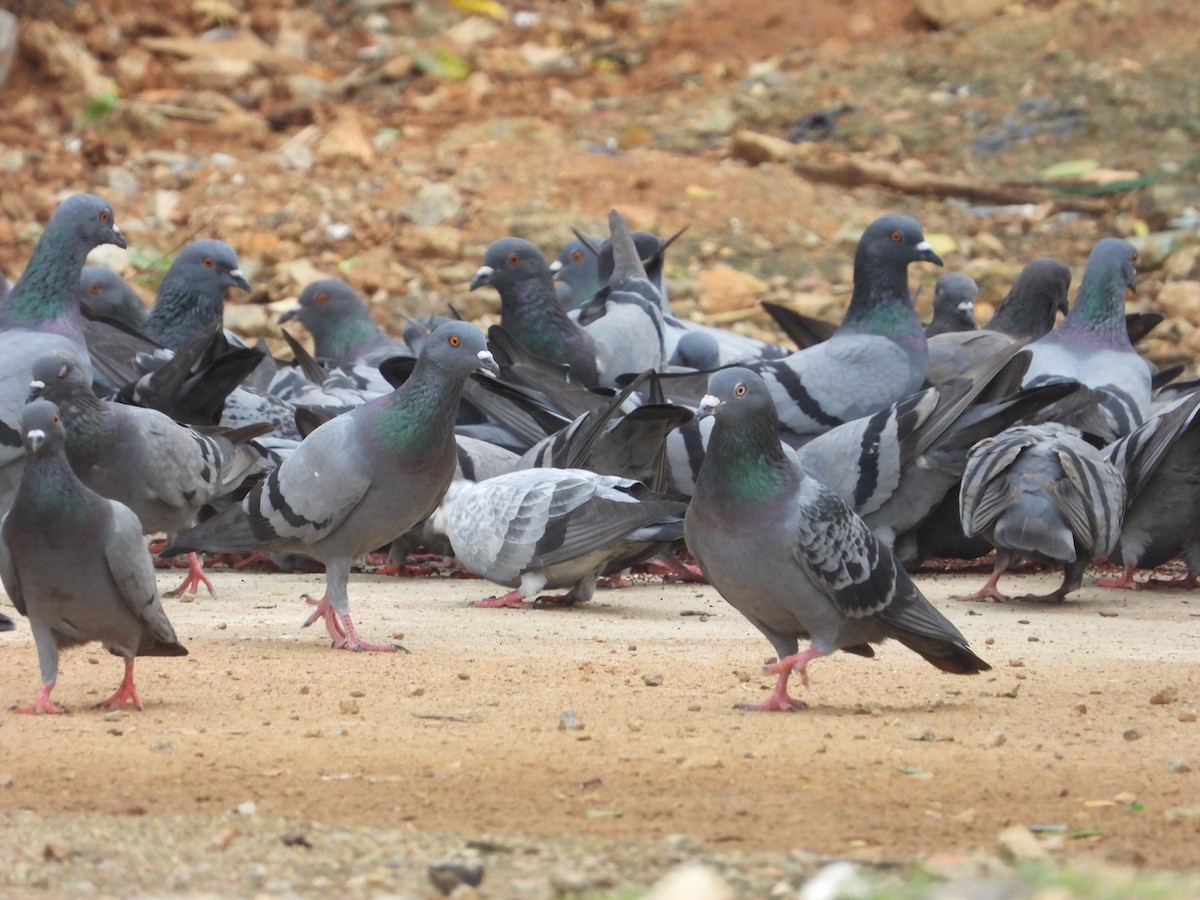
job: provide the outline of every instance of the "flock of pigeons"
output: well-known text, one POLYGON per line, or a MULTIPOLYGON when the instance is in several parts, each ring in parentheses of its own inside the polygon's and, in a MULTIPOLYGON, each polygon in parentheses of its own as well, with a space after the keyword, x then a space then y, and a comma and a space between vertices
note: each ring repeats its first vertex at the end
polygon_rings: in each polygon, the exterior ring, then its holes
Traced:
POLYGON ((668 240, 630 229, 614 211, 607 239, 579 234, 552 263, 530 242, 509 236, 491 243, 470 286, 499 292, 502 320, 487 333, 458 318, 412 321, 401 338, 383 333, 350 286, 332 279, 311 283, 281 320, 301 322, 315 340, 312 354, 288 335, 294 358, 282 361, 221 328, 226 289, 250 289, 231 246, 216 240, 195 240, 173 260, 150 311, 116 274, 84 263, 99 244, 126 245, 109 204, 93 194, 66 198, 49 221, 22 276, 0 298, 0 575, 11 602, 31 622, 43 687, 28 713, 62 712, 51 699, 60 647, 96 640, 125 660, 125 679, 104 707, 141 706, 132 676, 136 655, 186 655, 164 613, 144 535, 169 534, 161 555, 190 554, 183 591, 208 585, 198 553, 266 553, 282 563, 299 555, 325 565, 326 590, 305 625, 322 620, 336 648, 379 651, 402 649, 360 638, 350 613, 348 582, 354 562, 383 547, 451 553, 466 570, 512 589, 480 605, 524 606, 548 588, 567 592, 548 601, 586 601, 600 579, 649 560, 677 579, 702 576, 675 552, 685 543, 708 581, 768 638, 778 655, 775 689, 757 710, 803 707, 788 691, 789 676, 837 649, 872 657, 872 645, 892 637, 946 672, 970 675, 989 668, 905 572, 926 557, 973 558, 996 549, 995 572, 974 598, 1004 599, 996 582, 1017 559, 1034 559, 1065 568, 1053 601, 1078 588, 1089 561, 1106 557, 1125 567, 1115 586, 1134 587, 1133 572, 1183 555, 1191 586, 1200 572, 1200 391, 1176 371, 1158 372, 1133 349, 1148 323, 1124 312, 1126 292, 1135 286, 1135 248, 1114 237, 1096 243, 1069 312, 1070 269, 1051 258, 1030 261, 983 330, 973 323, 975 283, 960 272, 941 276, 934 293, 935 322, 921 324, 907 283, 910 263, 942 264, 913 218, 889 213, 866 227, 855 252, 853 293, 837 327, 772 308, 796 351, 675 317, 663 273, 668 240))

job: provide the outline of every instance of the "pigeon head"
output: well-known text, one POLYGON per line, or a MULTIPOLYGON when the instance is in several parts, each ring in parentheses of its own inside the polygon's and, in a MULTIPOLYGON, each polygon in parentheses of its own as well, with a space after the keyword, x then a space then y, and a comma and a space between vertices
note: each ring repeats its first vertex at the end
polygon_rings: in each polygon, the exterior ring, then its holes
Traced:
POLYGON ((297 305, 281 314, 278 321, 282 324, 291 321, 297 321, 314 334, 344 319, 361 317, 369 314, 361 297, 345 282, 335 279, 321 279, 306 286, 298 298, 297 305))
MULTIPOLYGON (((665 260, 665 251, 687 230, 686 226, 665 240, 650 232, 640 231, 632 232, 633 245, 648 278, 657 284, 661 278, 665 260)), ((598 274, 602 284, 609 282, 615 268, 613 242, 610 237, 597 247, 597 258, 598 274)))
POLYGON ((1067 314, 1068 308, 1068 294, 1071 282, 1071 270, 1059 260, 1045 257, 1033 260, 1026 264, 1015 280, 1010 290, 1001 302, 987 325, 988 329, 1021 337, 1040 338, 1052 330, 1057 313, 1067 314))
POLYGON ((749 369, 741 367, 734 367, 716 371, 709 378, 707 392, 698 405, 696 418, 712 416, 718 421, 740 422, 758 416, 769 410, 772 416, 775 412, 775 407, 767 387, 761 376, 749 369))
POLYGON ((941 267, 944 262, 925 239, 921 226, 915 219, 904 215, 892 213, 878 218, 865 229, 860 239, 856 253, 856 264, 860 256, 880 266, 889 263, 907 264, 913 262, 931 262, 941 267))
POLYGON ((454 376, 464 377, 474 371, 485 370, 496 376, 500 374, 499 367, 488 348, 484 334, 478 327, 468 322, 450 321, 436 327, 426 339, 419 358, 454 376))
POLYGON ((714 369, 719 364, 720 348, 716 339, 711 333, 703 331, 687 331, 679 338, 669 364, 700 370, 714 369))
POLYGON ((138 296, 119 274, 103 266, 88 265, 83 267, 80 278, 80 301, 96 315, 117 321, 136 330, 140 328, 148 315, 148 311, 138 296))
POLYGON ((218 240, 204 239, 192 242, 181 251, 173 263, 164 280, 172 280, 172 275, 189 283, 196 289, 206 291, 210 289, 223 295, 228 287, 237 287, 248 293, 252 288, 241 271, 235 251, 229 244, 218 240))
POLYGON ((973 278, 961 272, 951 272, 939 277, 936 283, 932 302, 935 312, 943 309, 947 313, 954 311, 968 316, 973 315, 978 288, 973 278))
POLYGON ((1119 285, 1128 291, 1136 291, 1137 286, 1136 273, 1137 250, 1130 242, 1117 238, 1104 238, 1097 243, 1090 254, 1085 273, 1085 281, 1089 272, 1095 272, 1098 278, 1119 285))
POLYGON ((58 385, 72 385, 87 386, 90 380, 77 355, 68 350, 62 349, 47 353, 35 360, 31 370, 30 399, 47 394, 54 396, 58 385))
POLYGON ((1136 290, 1136 270, 1137 250, 1130 242, 1116 238, 1104 238, 1095 245, 1089 257, 1075 301, 1066 319, 1060 327, 1066 335, 1087 332, 1124 347, 1129 345, 1124 313, 1127 292, 1136 290))
POLYGON ((113 244, 124 249, 127 245, 125 237, 116 224, 113 209, 106 200, 94 194, 82 193, 67 198, 58 207, 47 225, 47 232, 62 232, 65 240, 67 234, 71 234, 83 246, 89 249, 106 244, 113 244))
POLYGON ((483 265, 478 269, 468 287, 472 291, 487 283, 502 291, 524 280, 542 278, 550 283, 551 277, 548 264, 539 249, 530 242, 516 237, 506 237, 493 242, 486 250, 483 265))
POLYGON ((51 454, 64 447, 65 433, 58 407, 48 400, 38 399, 27 404, 19 415, 19 425, 25 450, 27 456, 36 457, 51 454))

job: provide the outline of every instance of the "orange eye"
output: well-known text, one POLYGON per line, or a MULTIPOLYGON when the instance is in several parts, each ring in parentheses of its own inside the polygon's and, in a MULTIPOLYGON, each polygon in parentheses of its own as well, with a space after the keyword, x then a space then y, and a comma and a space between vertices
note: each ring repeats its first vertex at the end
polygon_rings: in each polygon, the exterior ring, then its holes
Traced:
POLYGON ((315 302, 318 304, 323 304, 327 302, 329 298, 329 296, 326 292, 322 292, 315 297, 315 302))
POLYGON ((100 293, 101 287, 100 283, 94 283, 89 286, 88 290, 92 295, 96 295, 100 293))
POLYGON ((213 258, 209 257, 203 257, 202 263, 205 267, 212 268, 214 264, 213 258))
POLYGON ((57 425, 60 424, 60 419, 57 415, 53 417, 52 422, 53 425, 57 425))
POLYGON ((734 395, 738 397, 744 396, 747 392, 747 386, 743 383, 739 383, 734 390, 734 395))
POLYGON ((581 262, 584 257, 582 251, 576 250, 571 254, 571 258, 573 262, 581 262))
POLYGON ((450 346, 455 347, 460 347, 461 341, 458 335, 452 334, 448 339, 450 346))
POLYGON ((891 233, 890 238, 895 242, 901 242, 903 238, 902 234, 897 230, 891 233))
POLYGON ((106 209, 98 214, 98 220, 102 222, 107 222, 109 219, 109 213, 106 209))
POLYGON ((517 265, 521 260, 520 254, 516 253, 512 253, 508 259, 508 265, 517 265))
POLYGON ((1130 257, 1130 261, 1135 263, 1138 259, 1138 254, 1135 250, 1130 257))
POLYGON ((69 367, 64 364, 58 371, 57 376, 61 379, 66 377, 69 372, 69 367))

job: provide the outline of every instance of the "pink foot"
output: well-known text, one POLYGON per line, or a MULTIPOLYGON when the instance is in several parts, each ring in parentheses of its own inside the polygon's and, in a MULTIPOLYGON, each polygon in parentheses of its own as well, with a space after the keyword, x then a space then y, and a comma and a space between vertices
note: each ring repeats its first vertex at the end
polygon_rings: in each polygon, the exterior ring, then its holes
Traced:
POLYGON ((207 588, 210 595, 215 597, 215 591, 211 581, 204 573, 202 564, 197 554, 190 551, 187 555, 188 565, 188 573, 183 582, 175 589, 163 593, 165 597, 177 597, 187 594, 197 594, 201 583, 207 588))
POLYGON ((998 582, 1004 570, 993 572, 984 586, 973 594, 953 597, 957 601, 969 602, 974 601, 990 601, 998 603, 1008 602, 1010 598, 998 590, 998 582))
POLYGON ((804 651, 784 658, 771 665, 764 667, 764 674, 777 674, 778 678, 773 690, 766 700, 758 704, 736 704, 734 708, 749 711, 790 711, 804 709, 808 705, 803 701, 792 697, 788 694, 787 686, 790 675, 794 672, 799 675, 803 684, 808 687, 809 681, 806 669, 809 662, 824 655, 819 651, 812 647, 804 651))
POLYGON ((477 608, 500 608, 529 609, 533 606, 526 601, 520 591, 514 590, 500 596, 494 596, 477 601, 474 605, 477 608))
POLYGON ((597 579, 597 586, 609 589, 623 589, 632 587, 633 582, 626 577, 622 571, 610 576, 601 577, 597 579))
POLYGON ((1134 581, 1133 577, 1136 567, 1133 565, 1126 565, 1121 576, 1114 579, 1099 579, 1095 582, 1098 587, 1120 589, 1124 589, 1139 590, 1144 588, 1153 586, 1153 580, 1144 584, 1134 581))
POLYGON ((1156 579, 1152 578, 1145 582, 1143 586, 1151 588, 1159 587, 1183 589, 1195 589, 1200 583, 1200 574, 1194 574, 1190 573, 1182 578, 1172 579, 1156 579))
POLYGON ((673 555, 667 555, 646 561, 643 566, 649 573, 661 575, 665 584, 684 583, 706 584, 707 580, 702 571, 699 567, 684 561, 673 555))
POLYGON ((50 701, 50 694, 54 686, 54 682, 45 683, 37 699, 30 707, 13 707, 12 712, 19 714, 36 715, 45 714, 56 715, 67 714, 67 710, 63 707, 56 705, 50 701))
POLYGON ((97 708, 103 708, 113 710, 123 709, 126 704, 131 702, 136 710, 142 710, 143 706, 137 693, 133 678, 134 660, 128 660, 125 664, 125 675, 119 688, 113 695, 96 705, 97 708))
POLYGON ((317 608, 304 623, 303 627, 308 627, 319 619, 323 619, 332 641, 332 648, 337 649, 346 649, 358 652, 393 652, 404 649, 400 644, 382 644, 364 641, 358 635, 349 613, 339 614, 325 596, 317 600, 305 596, 306 601, 317 608))

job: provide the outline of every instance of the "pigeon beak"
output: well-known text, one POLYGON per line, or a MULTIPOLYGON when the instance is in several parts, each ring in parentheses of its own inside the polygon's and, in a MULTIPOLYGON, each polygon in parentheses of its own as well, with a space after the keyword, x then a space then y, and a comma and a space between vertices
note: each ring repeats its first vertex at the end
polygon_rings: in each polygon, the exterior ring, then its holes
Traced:
POLYGON ((40 398, 45 387, 45 383, 39 380, 35 380, 30 383, 29 391, 25 402, 28 403, 40 398))
POLYGON ((939 266, 944 266, 943 260, 932 248, 928 241, 924 240, 915 245, 918 255, 917 260, 931 262, 939 266))
POLYGON ((299 318, 301 311, 301 306, 296 306, 284 311, 278 318, 277 323, 281 325, 299 318))
POLYGON ((113 243, 121 249, 127 249, 127 241, 120 228, 115 223, 111 225, 111 231, 114 238, 113 243))
POLYGON ((713 395, 708 394, 703 396, 697 407, 695 414, 695 419, 699 420, 707 417, 713 415, 717 407, 721 405, 720 399, 713 395))
POLYGON ((477 355, 480 362, 480 369, 489 373, 498 378, 502 374, 499 366, 491 352, 487 350, 481 350, 477 355))
POLYGON ((26 440, 29 448, 34 454, 39 451, 45 440, 45 433, 39 429, 32 429, 26 433, 26 440))
POLYGON ((232 280, 234 285, 246 292, 251 292, 251 286, 241 269, 230 270, 229 275, 232 280))
POLYGON ((974 309, 974 302, 963 302, 958 305, 957 308, 960 312, 969 313, 967 312, 973 313, 974 309))
POLYGON ((469 290, 473 291, 482 285, 491 283, 492 276, 494 275, 494 270, 491 266, 483 265, 476 272, 469 286, 469 290))
POLYGON ((564 266, 561 260, 556 259, 549 263, 548 268, 552 275, 556 275, 564 266))

